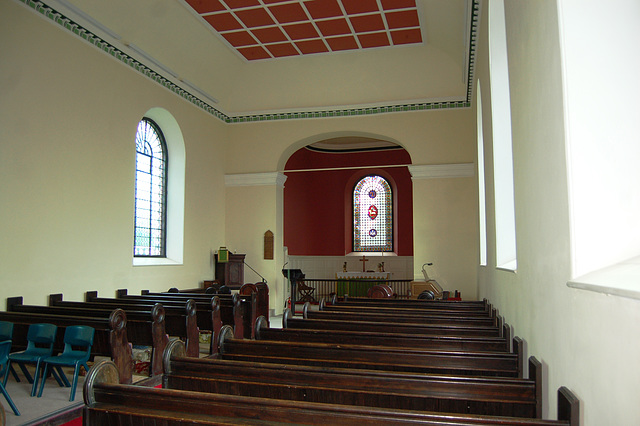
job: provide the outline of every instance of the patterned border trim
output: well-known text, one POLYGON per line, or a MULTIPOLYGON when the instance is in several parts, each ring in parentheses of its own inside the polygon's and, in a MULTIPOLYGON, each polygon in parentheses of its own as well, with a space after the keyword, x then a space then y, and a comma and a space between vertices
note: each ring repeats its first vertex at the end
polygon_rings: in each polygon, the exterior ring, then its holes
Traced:
POLYGON ((181 97, 226 123, 242 123, 283 120, 321 118, 359 116, 374 115, 384 113, 419 111, 461 108, 469 108, 471 104, 475 63, 476 39, 480 14, 480 0, 472 0, 472 8, 467 79, 467 96, 465 101, 459 101, 441 102, 350 108, 320 111, 309 111, 272 113, 249 115, 229 116, 166 78, 147 66, 123 52, 103 39, 39 0, 17 0, 81 38, 181 97))

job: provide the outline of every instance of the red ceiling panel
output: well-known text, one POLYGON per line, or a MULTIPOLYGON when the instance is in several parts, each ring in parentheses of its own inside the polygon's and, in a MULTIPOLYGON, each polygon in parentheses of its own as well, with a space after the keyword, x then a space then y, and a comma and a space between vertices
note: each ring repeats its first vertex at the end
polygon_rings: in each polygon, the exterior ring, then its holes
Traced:
POLYGON ((270 53, 275 57, 280 57, 295 56, 299 54, 296 48, 290 43, 283 43, 279 44, 273 44, 266 46, 270 53))
POLYGON ((420 21, 415 0, 185 0, 227 43, 249 61, 264 59, 313 54, 336 51, 363 49, 419 43, 423 42, 420 21))
POLYGON ((325 39, 333 51, 337 51, 358 49, 358 44, 353 36, 342 37, 331 38, 325 39))
POLYGON ((320 19, 341 16, 343 15, 342 9, 340 7, 337 0, 313 0, 304 2, 304 5, 310 14, 313 19, 320 19))
POLYGON ((263 44, 287 41, 286 35, 277 27, 269 27, 265 28, 261 28, 252 30, 253 35, 263 44))
POLYGON ((290 4, 285 4, 269 7, 269 11, 271 12, 278 22, 282 24, 287 23, 305 21, 308 19, 307 15, 305 11, 301 5, 297 3, 288 3, 290 4))
POLYGON ((236 47, 253 45, 257 44, 256 40, 252 37, 250 33, 246 31, 240 31, 236 32, 231 32, 223 34, 223 36, 232 46, 236 47))
POLYGON ((329 36, 342 35, 352 33, 346 19, 335 19, 333 20, 319 21, 315 22, 323 36, 329 36))
POLYGON ((271 57, 267 51, 263 47, 259 46, 252 46, 254 47, 240 48, 238 50, 247 60, 251 60, 266 59, 271 57))
POLYGON ((389 39, 386 32, 380 32, 378 33, 372 33, 362 34, 358 35, 358 38, 362 47, 367 48, 387 46, 390 44, 389 39))
POLYGON ((378 5, 376 0, 342 0, 342 3, 347 14, 351 15, 354 14, 374 12, 378 12, 378 5))
POLYGON ((214 29, 221 33, 225 31, 233 30, 237 30, 242 28, 242 26, 235 18, 231 13, 222 13, 220 14, 208 15, 203 18, 212 25, 214 29))
POLYGON ((221 4, 219 0, 186 0, 189 5, 197 12, 201 14, 201 13, 205 13, 225 10, 225 7, 221 4))
POLYGON ((260 2, 257 0, 225 0, 225 2, 230 9, 235 9, 239 8, 256 6, 260 6, 260 2))
POLYGON ((312 40, 308 40, 296 42, 295 44, 302 54, 310 54, 327 52, 329 51, 327 47, 323 41, 319 39, 314 39, 312 40))
POLYGON ((299 24, 288 25, 283 27, 286 32, 292 40, 298 40, 305 39, 318 38, 319 36, 315 26, 310 23, 303 23, 299 24))
POLYGON ((416 8, 415 0, 381 0, 381 3, 384 10, 400 9, 409 8, 416 8))
POLYGON ((375 31, 381 31, 385 30, 384 22, 380 14, 369 15, 355 16, 350 18, 350 21, 355 32, 359 33, 375 31))
POLYGON ((235 13, 245 25, 249 28, 271 25, 275 24, 275 23, 267 11, 263 8, 258 8, 254 9, 249 9, 239 10, 235 12, 235 13))
POLYGON ((416 10, 404 10, 402 11, 398 11, 386 13, 385 15, 390 29, 402 28, 413 27, 419 27, 419 20, 418 15, 416 10))

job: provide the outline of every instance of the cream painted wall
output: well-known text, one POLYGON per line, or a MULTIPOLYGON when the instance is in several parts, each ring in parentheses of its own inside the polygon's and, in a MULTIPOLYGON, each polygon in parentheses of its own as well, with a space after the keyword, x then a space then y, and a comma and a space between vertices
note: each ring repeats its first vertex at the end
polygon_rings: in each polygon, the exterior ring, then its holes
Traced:
MULTIPOLYGON (((496 270, 492 152, 490 84, 487 51, 487 8, 483 7, 476 71, 483 88, 483 118, 487 191, 488 266, 478 268, 479 298, 487 297, 513 327, 514 333, 526 340, 527 356, 533 355, 543 362, 547 382, 544 391, 544 418, 556 418, 556 392, 559 386, 568 386, 581 400, 582 425, 636 425, 640 416, 636 390, 640 379, 637 355, 640 348, 637 342, 640 320, 639 301, 567 288, 566 283, 572 277, 570 233, 571 233, 564 119, 564 83, 562 73, 557 1, 553 0, 531 2, 507 0, 505 4, 511 97, 518 261, 517 273, 496 270)), ((584 92, 593 94, 592 109, 607 108, 600 105, 597 90, 591 93, 592 86, 584 86, 584 92)), ((634 184, 623 179, 616 183, 631 191, 634 184)), ((586 121, 571 124, 588 127, 590 123, 586 121)), ((581 6, 570 12, 575 19, 581 6)), ((606 155, 598 159, 609 166, 606 155)), ((599 9, 616 7, 600 4, 599 9)), ((590 27, 580 26, 580 33, 590 27)))
MULTIPOLYGON (((270 307, 278 314, 282 313, 285 297, 283 290, 283 277, 280 271, 284 262, 282 248, 282 230, 281 215, 278 217, 277 201, 282 197, 277 194, 282 192, 282 188, 277 185, 261 185, 257 186, 231 186, 226 188, 226 247, 235 253, 246 253, 245 262, 266 279, 269 287, 270 307), (264 233, 270 229, 274 234, 274 260, 264 259, 264 233)), ((245 282, 259 282, 262 278, 249 268, 245 266, 244 271, 245 282)))
POLYGON ((213 275, 210 254, 224 239, 224 164, 227 127, 204 112, 17 2, 2 0, 0 18, 0 49, 3 58, 0 63, 0 182, 0 233, 3 243, 0 249, 0 298, 23 295, 26 303, 46 304, 47 294, 61 292, 67 300, 82 300, 85 290, 98 290, 101 295, 112 296, 115 289, 126 288, 134 294, 142 289, 165 290, 172 286, 191 287, 213 275), (137 123, 151 107, 161 107, 169 111, 180 125, 186 148, 186 168, 184 240, 184 265, 132 267, 135 136, 137 123))
POLYGON ((424 280, 421 268, 424 263, 431 262, 438 276, 431 276, 446 290, 452 292, 459 290, 464 300, 477 300, 477 270, 478 256, 477 183, 475 175, 473 178, 428 179, 414 180, 414 234, 420 238, 414 238, 414 277, 418 280, 424 280))

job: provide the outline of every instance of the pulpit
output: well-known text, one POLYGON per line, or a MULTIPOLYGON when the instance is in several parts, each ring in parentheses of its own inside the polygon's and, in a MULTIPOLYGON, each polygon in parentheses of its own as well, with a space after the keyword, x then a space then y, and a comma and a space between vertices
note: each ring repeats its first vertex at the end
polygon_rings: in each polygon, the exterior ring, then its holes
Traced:
POLYGON ((220 262, 218 258, 218 254, 215 254, 215 279, 222 285, 224 285, 231 289, 239 289, 244 283, 244 264, 245 254, 239 254, 229 253, 227 262, 220 262))

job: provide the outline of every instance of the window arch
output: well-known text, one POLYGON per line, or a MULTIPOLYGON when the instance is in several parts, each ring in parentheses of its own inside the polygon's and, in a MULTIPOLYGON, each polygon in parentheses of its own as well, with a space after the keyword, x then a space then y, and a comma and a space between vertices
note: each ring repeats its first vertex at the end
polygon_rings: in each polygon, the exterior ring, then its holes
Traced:
POLYGON ((150 119, 145 117, 139 122, 136 135, 136 165, 135 198, 134 249, 134 256, 141 257, 165 257, 166 253, 167 179, 168 159, 166 141, 158 125, 150 119))
POLYGON ((391 186, 386 179, 378 175, 369 175, 359 180, 356 184, 353 191, 353 252, 393 252, 393 200, 391 186))

